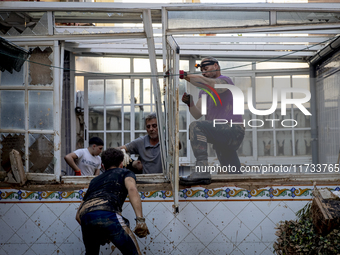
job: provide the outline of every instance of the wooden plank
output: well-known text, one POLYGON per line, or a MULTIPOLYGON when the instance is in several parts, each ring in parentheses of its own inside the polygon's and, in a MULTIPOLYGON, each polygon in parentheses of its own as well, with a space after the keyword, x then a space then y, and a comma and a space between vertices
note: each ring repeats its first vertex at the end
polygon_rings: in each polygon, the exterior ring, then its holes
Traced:
POLYGON ((20 153, 18 151, 13 149, 10 153, 11 168, 15 181, 21 185, 23 185, 25 184, 27 180, 22 161, 20 153))

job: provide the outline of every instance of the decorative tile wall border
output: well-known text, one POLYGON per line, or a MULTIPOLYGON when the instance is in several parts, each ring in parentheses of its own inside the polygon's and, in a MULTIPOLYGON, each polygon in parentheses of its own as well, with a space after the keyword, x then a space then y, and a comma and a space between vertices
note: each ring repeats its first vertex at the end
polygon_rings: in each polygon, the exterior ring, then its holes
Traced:
MULTIPOLYGON (((180 200, 190 201, 201 200, 223 200, 227 201, 231 200, 273 200, 296 199, 312 199, 312 193, 313 187, 311 186, 294 187, 284 186, 279 186, 277 187, 268 187, 260 189, 249 190, 233 187, 226 187, 214 189, 195 188, 191 189, 183 189, 179 191, 180 200)), ((0 189, 0 203, 3 202, 70 202, 74 201, 78 202, 82 200, 85 194, 87 189, 66 192, 56 191, 30 191, 10 189, 0 189)), ((173 201, 172 191, 155 191, 151 192, 139 192, 143 202, 144 200, 149 202, 156 201, 173 201)), ((340 187, 334 186, 326 186, 331 190, 339 191, 340 187)))

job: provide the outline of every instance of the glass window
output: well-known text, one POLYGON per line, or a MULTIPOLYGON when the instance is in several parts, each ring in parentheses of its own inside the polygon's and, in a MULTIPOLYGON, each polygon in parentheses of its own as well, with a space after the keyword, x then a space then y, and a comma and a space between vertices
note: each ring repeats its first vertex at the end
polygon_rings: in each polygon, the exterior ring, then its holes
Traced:
POLYGON ((14 69, 12 74, 6 70, 0 74, 1 75, 1 79, 0 86, 24 86, 24 68, 23 66, 19 72, 16 72, 14 69))
POLYGON ((3 129, 25 129, 25 90, 19 91, 15 91, 5 90, 0 92, 0 110, 1 118, 0 127, 3 129))
POLYGON ((53 130, 53 91, 29 91, 28 95, 29 97, 29 104, 28 108, 29 114, 29 128, 35 130, 42 130, 44 129, 49 130, 53 130))
POLYGON ((168 29, 187 28, 198 28, 221 27, 229 27, 248 26, 265 25, 269 25, 269 12, 264 12, 230 11, 205 11, 168 11, 168 29))
POLYGON ((75 63, 76 71, 77 73, 86 72, 95 73, 93 72, 106 73, 126 73, 130 72, 130 59, 128 58, 119 58, 97 57, 83 57, 77 56, 79 57, 75 57, 75 63))

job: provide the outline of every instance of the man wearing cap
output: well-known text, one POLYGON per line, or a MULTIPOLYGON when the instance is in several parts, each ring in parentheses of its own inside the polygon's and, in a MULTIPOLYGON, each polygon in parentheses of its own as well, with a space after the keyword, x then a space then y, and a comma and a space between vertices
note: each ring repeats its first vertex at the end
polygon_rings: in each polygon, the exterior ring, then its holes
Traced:
POLYGON ((211 176, 206 166, 208 166, 208 158, 207 143, 212 143, 221 166, 225 166, 234 170, 227 173, 240 173, 240 161, 237 154, 237 150, 242 143, 245 133, 243 124, 234 124, 230 125, 230 122, 237 123, 243 123, 242 115, 233 115, 233 100, 232 93, 227 88, 216 88, 216 84, 227 84, 234 85, 232 81, 229 77, 221 75, 219 63, 214 57, 207 57, 202 60, 200 66, 203 76, 195 74, 189 74, 180 70, 180 78, 186 80, 195 86, 201 89, 197 103, 195 104, 191 95, 185 92, 181 100, 188 105, 191 115, 196 119, 202 117, 201 109, 202 99, 202 95, 206 94, 207 104, 207 112, 204 120, 195 121, 190 124, 189 131, 189 135, 193 152, 196 158, 196 163, 195 172, 193 172, 188 176, 184 176, 180 178, 180 183, 184 185, 211 184, 211 176), (228 120, 227 124, 213 126, 213 119, 219 119, 228 120), (217 93, 222 101, 216 100, 216 104, 211 96, 207 92, 215 96, 214 89, 217 93), (198 169, 203 171, 196 171, 198 169))

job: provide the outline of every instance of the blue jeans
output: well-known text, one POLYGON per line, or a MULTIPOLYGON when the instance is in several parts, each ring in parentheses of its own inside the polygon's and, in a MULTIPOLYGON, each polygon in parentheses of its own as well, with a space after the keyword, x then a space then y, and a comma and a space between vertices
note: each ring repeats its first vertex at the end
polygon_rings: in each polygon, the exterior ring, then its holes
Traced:
POLYGON ((129 227, 129 221, 118 214, 108 211, 92 211, 82 216, 81 220, 81 224, 83 240, 85 247, 86 251, 86 255, 95 255, 99 254, 101 244, 104 245, 106 241, 111 241, 122 253, 124 255, 136 255, 140 254, 139 248, 135 237, 133 233, 129 227))

